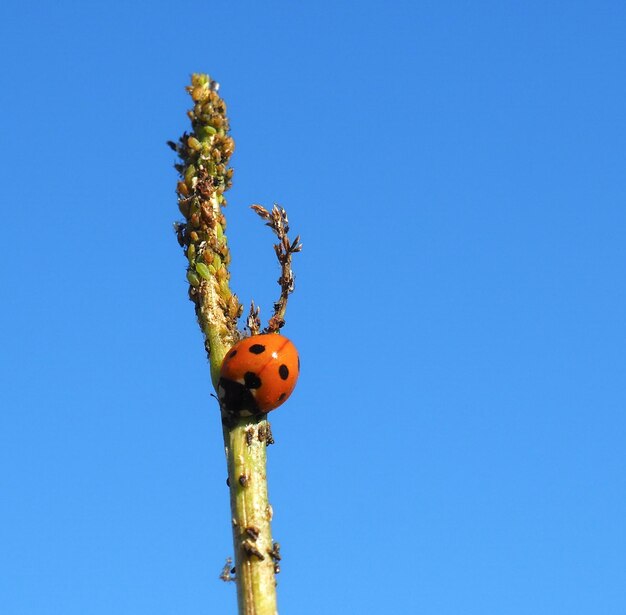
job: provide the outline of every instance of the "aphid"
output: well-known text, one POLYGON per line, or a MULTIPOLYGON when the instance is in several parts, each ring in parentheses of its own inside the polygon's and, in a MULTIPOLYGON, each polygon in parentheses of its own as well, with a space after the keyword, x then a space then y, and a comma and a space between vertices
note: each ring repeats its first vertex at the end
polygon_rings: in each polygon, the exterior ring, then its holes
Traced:
POLYGON ((244 551, 250 556, 254 555, 261 561, 265 560, 265 558, 261 552, 248 540, 244 540, 242 544, 244 551))

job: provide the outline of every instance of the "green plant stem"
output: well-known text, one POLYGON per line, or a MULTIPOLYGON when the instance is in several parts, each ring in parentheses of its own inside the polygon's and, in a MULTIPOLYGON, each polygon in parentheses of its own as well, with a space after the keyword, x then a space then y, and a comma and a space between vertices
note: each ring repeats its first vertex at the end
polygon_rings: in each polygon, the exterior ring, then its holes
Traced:
POLYGON ((238 600, 240 615, 273 615, 277 614, 275 569, 272 554, 273 545, 271 527, 272 510, 268 500, 266 469, 266 443, 264 437, 259 437, 267 428, 267 419, 263 416, 240 419, 233 427, 224 426, 224 439, 228 468, 238 600))
MULTIPOLYGON (((217 95, 218 86, 208 75, 194 74, 188 90, 195 104, 188 114, 192 122, 193 134, 185 133, 178 142, 170 144, 180 156, 181 164, 175 166, 181 176, 177 186, 179 208, 186 222, 177 226, 177 236, 188 262, 187 275, 190 299, 194 302, 197 318, 205 337, 213 385, 217 387, 220 370, 224 357, 238 338, 237 321, 243 309, 228 285, 230 255, 225 235, 226 221, 221 210, 226 204, 224 193, 230 186, 233 171, 227 164, 234 148, 234 141, 228 136, 229 128, 225 102, 217 95)), ((276 615, 275 566, 279 558, 272 542, 270 523, 272 514, 267 495, 266 450, 269 430, 266 417, 262 416, 236 420, 223 420, 223 431, 229 478, 239 613, 245 615, 276 615)))
MULTIPOLYGON (((269 426, 265 414, 258 417, 245 417, 232 424, 223 423, 223 434, 229 484, 238 605, 239 615, 273 615, 277 614, 276 585, 271 528, 272 510, 268 498, 266 463, 266 442, 269 426)), ((216 338, 209 338, 211 342, 211 373, 219 372, 219 367, 229 347, 225 346, 216 338)))

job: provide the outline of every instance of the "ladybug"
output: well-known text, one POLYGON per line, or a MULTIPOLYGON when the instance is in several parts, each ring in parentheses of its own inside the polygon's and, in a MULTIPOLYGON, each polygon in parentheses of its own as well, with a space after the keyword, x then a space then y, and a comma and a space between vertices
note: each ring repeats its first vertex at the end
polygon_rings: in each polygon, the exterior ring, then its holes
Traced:
POLYGON ((277 334, 260 334, 243 339, 233 346, 226 355, 222 364, 217 389, 221 405, 229 414, 247 416, 265 413, 275 409, 287 400, 295 387, 299 375, 300 365, 298 353, 293 343, 284 336, 277 334))

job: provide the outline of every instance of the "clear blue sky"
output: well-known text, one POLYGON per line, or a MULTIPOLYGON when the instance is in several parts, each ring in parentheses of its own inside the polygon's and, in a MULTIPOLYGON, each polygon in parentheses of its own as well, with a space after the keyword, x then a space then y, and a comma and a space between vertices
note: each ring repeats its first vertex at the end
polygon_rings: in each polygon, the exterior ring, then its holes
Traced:
POLYGON ((0 612, 9 615, 149 615, 233 613, 236 591, 216 578, 232 548, 220 426, 199 331, 186 295, 185 264, 171 228, 176 217, 174 155, 164 144, 187 128, 185 86, 192 71, 208 72, 221 82, 237 147, 228 214, 234 288, 246 303, 253 297, 268 315, 278 287, 270 234, 247 208, 252 203, 285 205, 306 249, 296 262, 297 284, 285 331, 301 349, 303 372, 291 401, 271 416, 277 444, 269 450, 275 537, 283 549, 278 601, 283 614, 412 613, 431 615, 621 615, 626 612, 626 293, 624 284, 626 259, 626 4, 616 1, 366 2, 10 2, 0 8, 1 201, 5 226, 0 248, 0 612))

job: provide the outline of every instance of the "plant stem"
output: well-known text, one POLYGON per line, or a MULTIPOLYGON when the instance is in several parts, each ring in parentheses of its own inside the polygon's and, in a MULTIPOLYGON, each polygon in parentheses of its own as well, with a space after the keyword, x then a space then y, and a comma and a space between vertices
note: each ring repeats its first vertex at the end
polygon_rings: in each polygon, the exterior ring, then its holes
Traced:
MULTIPOLYGON (((271 530, 272 510, 268 497, 266 464, 267 458, 266 454, 267 442, 271 442, 270 427, 265 414, 255 417, 244 417, 231 424, 223 419, 223 436, 228 473, 238 604, 239 615, 277 615, 275 567, 280 556, 275 551, 271 530)), ((211 371, 214 372, 214 364, 220 365, 228 349, 216 343, 212 348, 211 359, 211 371)))
MULTIPOLYGON (((225 103, 218 94, 218 84, 207 75, 194 73, 188 90, 195 104, 188 114, 192 124, 192 134, 185 133, 177 143, 168 143, 180 156, 180 164, 175 165, 181 176, 177 186, 179 208, 186 221, 176 225, 178 239, 188 261, 189 296, 194 303, 199 324, 205 338, 213 385, 217 386, 221 366, 225 355, 239 337, 236 321, 242 312, 242 307, 228 285, 230 255, 225 234, 226 224, 222 209, 227 204, 223 194, 230 186, 233 171, 227 166, 235 144, 230 136, 225 103)), ((239 613, 245 615, 276 615, 275 569, 280 558, 277 547, 272 542, 270 523, 272 514, 267 495, 266 472, 266 447, 271 438, 266 415, 236 420, 222 417, 223 431, 229 478, 239 613)))
POLYGON ((228 468, 238 600, 240 615, 273 615, 277 614, 274 547, 271 532, 272 509, 268 501, 266 470, 266 436, 269 424, 264 416, 241 419, 233 426, 224 426, 224 439, 228 468))

